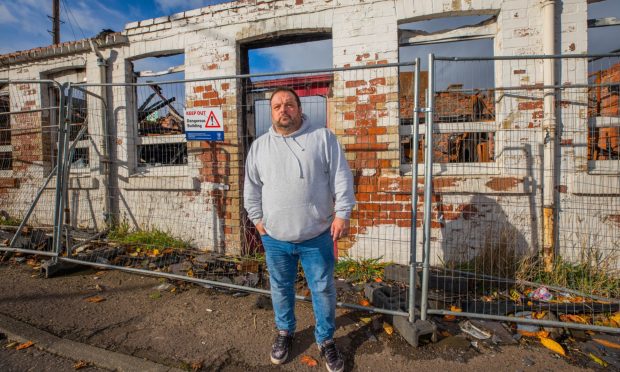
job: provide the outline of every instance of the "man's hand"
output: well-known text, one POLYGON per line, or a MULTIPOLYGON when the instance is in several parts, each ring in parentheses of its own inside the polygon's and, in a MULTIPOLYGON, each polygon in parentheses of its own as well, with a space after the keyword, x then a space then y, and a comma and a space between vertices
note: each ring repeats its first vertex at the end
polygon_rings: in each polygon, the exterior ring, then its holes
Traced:
POLYGON ((262 220, 255 225, 255 226, 257 230, 261 236, 267 234, 266 229, 265 230, 262 220))
POLYGON ((350 223, 348 219, 344 219, 337 217, 336 216, 331 226, 331 234, 334 242, 335 241, 339 239, 348 235, 349 227, 350 223))

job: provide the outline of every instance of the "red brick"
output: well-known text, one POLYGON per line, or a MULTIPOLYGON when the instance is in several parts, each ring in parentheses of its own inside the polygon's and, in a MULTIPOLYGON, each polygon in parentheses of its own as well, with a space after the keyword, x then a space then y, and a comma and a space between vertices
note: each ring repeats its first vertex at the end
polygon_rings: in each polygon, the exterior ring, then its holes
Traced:
POLYGON ((384 94, 380 94, 376 95, 371 95, 370 97, 370 101, 372 104, 381 103, 385 103, 386 101, 386 95, 384 94))
POLYGON ((392 194, 384 194, 381 193, 377 194, 371 194, 371 195, 370 199, 373 201, 392 202, 394 201, 394 195, 392 194))
POLYGON ((376 92, 376 88, 374 87, 368 87, 366 88, 357 89, 356 91, 356 95, 366 95, 375 94, 376 92))
POLYGON ((373 86, 380 85, 385 85, 386 83, 386 79, 383 77, 379 78, 372 79, 368 82, 373 86))
POLYGON ((202 94, 202 98, 205 99, 217 98, 218 97, 218 93, 215 91, 209 91, 211 92, 206 92, 202 94))
POLYGON ((354 81, 349 81, 345 82, 345 87, 348 88, 352 88, 366 85, 366 81, 362 80, 352 80, 354 81))

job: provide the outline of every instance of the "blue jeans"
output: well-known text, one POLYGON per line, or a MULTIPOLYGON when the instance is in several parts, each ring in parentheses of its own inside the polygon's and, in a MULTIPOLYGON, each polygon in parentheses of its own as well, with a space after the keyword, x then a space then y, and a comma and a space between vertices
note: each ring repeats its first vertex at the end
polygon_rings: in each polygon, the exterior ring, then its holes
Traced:
POLYGON ((334 270, 335 260, 333 248, 333 241, 329 230, 316 237, 299 243, 291 243, 274 239, 267 235, 261 237, 265 250, 270 279, 272 301, 275 315, 275 322, 277 330, 285 330, 293 333, 296 327, 295 308, 295 281, 298 269, 298 262, 301 261, 304 272, 312 297, 312 304, 316 321, 315 334, 316 342, 320 344, 327 340, 333 339, 335 328, 336 291, 334 281, 334 270))

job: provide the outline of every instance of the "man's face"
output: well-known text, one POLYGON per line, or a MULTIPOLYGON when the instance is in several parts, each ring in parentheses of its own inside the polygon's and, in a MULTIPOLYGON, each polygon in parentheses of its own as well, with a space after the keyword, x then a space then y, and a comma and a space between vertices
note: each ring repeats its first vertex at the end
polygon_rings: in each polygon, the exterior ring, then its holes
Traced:
POLYGON ((301 127, 302 121, 302 110, 298 105, 294 95, 292 93, 285 91, 279 91, 271 98, 271 106, 272 122, 275 130, 279 133, 285 135, 290 134, 296 131, 301 127))

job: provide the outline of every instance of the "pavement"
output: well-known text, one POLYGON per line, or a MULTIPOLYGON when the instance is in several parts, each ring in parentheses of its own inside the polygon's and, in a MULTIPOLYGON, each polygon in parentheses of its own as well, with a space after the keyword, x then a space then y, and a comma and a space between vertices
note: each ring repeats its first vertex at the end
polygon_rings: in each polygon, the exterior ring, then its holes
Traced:
POLYGON ((83 360, 87 360, 94 365, 105 369, 121 371, 169 372, 182 371, 182 370, 155 363, 151 361, 73 341, 61 338, 17 320, 0 314, 0 333, 3 333, 8 339, 22 343, 31 342, 41 349, 58 356, 76 361, 83 360))

